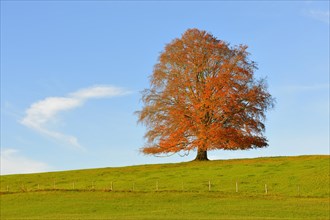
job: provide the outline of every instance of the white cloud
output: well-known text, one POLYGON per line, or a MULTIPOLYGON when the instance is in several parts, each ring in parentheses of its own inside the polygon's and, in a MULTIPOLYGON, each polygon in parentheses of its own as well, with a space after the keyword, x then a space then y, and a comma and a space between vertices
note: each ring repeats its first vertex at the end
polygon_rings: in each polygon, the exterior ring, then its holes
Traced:
POLYGON ((119 96, 124 95, 129 93, 129 92, 124 90, 121 88, 106 86, 95 86, 86 89, 82 89, 76 92, 70 94, 70 96, 79 99, 98 98, 108 97, 119 96))
POLYGON ((56 117, 59 113, 73 109, 83 105, 88 99, 103 98, 119 96, 124 95, 129 93, 129 92, 121 88, 110 86, 92 86, 94 87, 85 88, 69 94, 65 97, 48 97, 40 101, 33 103, 26 111, 25 117, 20 121, 22 124, 41 133, 57 140, 59 140, 72 146, 79 149, 83 149, 79 143, 77 138, 73 136, 61 133, 61 132, 51 130, 46 126, 50 122, 55 121, 56 117))
POLYGON ((328 11, 316 10, 310 10, 304 13, 311 18, 315 18, 314 19, 325 23, 328 24, 330 23, 329 19, 330 19, 329 13, 329 9, 328 11))
POLYGON ((37 129, 43 124, 47 122, 55 116, 59 112, 68 110, 77 107, 82 104, 82 100, 72 98, 60 97, 49 97, 45 99, 32 104, 28 110, 26 112, 26 117, 21 121, 23 125, 37 129))
POLYGON ((1 175, 12 174, 33 173, 41 172, 45 172, 50 170, 50 167, 45 163, 37 161, 35 161, 21 155, 20 155, 19 151, 15 149, 11 149, 7 148, 8 149, 1 149, 0 155, 1 165, 1 169, 0 171, 1 175))

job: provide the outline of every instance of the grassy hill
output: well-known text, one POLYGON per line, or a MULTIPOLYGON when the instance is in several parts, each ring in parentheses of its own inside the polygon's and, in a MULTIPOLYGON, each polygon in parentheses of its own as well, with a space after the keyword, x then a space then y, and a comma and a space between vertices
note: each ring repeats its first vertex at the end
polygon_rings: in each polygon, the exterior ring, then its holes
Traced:
POLYGON ((191 162, 171 164, 146 165, 115 168, 108 168, 34 174, 1 176, 1 219, 29 218, 48 219, 212 219, 329 219, 329 183, 330 156, 299 156, 297 157, 279 157, 248 159, 224 160, 201 162, 191 162))

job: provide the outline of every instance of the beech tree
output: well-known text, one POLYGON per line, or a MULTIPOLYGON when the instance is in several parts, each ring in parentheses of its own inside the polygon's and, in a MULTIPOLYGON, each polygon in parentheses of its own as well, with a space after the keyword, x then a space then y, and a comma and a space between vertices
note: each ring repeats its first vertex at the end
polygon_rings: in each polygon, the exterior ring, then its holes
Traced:
POLYGON ((144 89, 142 99, 144 105, 143 109, 137 112, 140 122, 147 126, 146 137, 146 145, 140 150, 145 154, 166 154, 182 152, 187 153, 191 151, 197 151, 196 160, 208 160, 207 151, 220 149, 227 150, 242 150, 254 148, 260 148, 268 146, 266 137, 264 135, 265 127, 264 123, 266 111, 273 107, 274 101, 269 93, 264 79, 254 79, 254 73, 257 68, 256 63, 250 60, 246 45, 231 46, 227 43, 216 38, 209 33, 196 29, 189 29, 179 38, 175 39, 166 46, 153 70, 150 80, 150 89, 144 89))

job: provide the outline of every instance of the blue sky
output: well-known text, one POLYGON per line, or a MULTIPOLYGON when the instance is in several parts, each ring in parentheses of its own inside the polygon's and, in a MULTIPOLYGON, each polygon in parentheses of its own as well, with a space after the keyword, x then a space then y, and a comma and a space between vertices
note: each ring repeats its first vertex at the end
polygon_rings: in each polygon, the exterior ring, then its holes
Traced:
POLYGON ((248 44, 252 60, 256 61, 259 67, 255 77, 267 77, 270 93, 278 100, 275 109, 267 113, 266 134, 269 140, 269 148, 245 151, 213 151, 208 154, 211 159, 222 159, 287 155, 329 154, 329 1, 233 1, 210 1, 206 2, 192 1, 164 1, 160 2, 146 1, 137 2, 77 1, 1 1, 1 174, 122 166, 151 163, 164 163, 188 161, 195 157, 195 151, 187 157, 174 156, 165 158, 141 155, 138 148, 143 147, 145 128, 137 123, 137 118, 133 112, 142 108, 140 91, 149 87, 148 78, 165 44, 180 36, 189 28, 200 28, 233 45, 248 44))

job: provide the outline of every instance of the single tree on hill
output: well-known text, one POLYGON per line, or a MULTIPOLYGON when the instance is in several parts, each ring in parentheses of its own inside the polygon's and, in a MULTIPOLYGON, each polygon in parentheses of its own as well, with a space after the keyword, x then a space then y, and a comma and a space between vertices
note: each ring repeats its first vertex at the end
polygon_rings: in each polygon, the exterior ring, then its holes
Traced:
POLYGON ((165 49, 161 54, 151 76, 150 83, 151 88, 144 90, 142 99, 144 103, 143 109, 137 112, 140 122, 146 125, 147 129, 145 136, 147 143, 141 150, 146 154, 166 154, 171 153, 197 151, 196 160, 207 160, 207 151, 220 149, 227 150, 233 150, 259 148, 268 146, 266 138, 263 134, 265 127, 264 123, 266 110, 272 108, 274 101, 267 89, 265 80, 256 80, 253 75, 257 68, 255 63, 249 59, 249 54, 246 50, 247 46, 243 45, 232 47, 227 43, 217 39, 209 33, 195 29, 189 29, 179 38, 166 45, 165 49))

